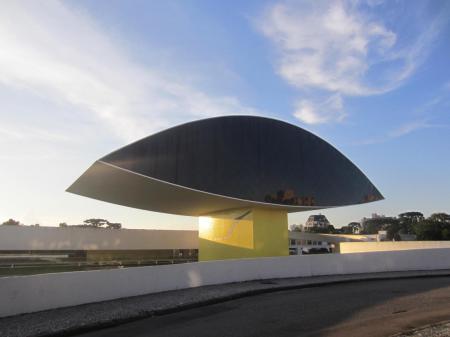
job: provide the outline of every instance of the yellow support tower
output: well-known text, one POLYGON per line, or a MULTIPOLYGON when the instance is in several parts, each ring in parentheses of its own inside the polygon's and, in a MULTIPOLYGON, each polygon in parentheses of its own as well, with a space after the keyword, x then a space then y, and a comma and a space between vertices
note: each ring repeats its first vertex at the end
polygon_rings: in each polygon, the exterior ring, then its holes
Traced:
POLYGON ((199 217, 199 261, 246 258, 280 256, 285 256, 289 255, 288 244, 288 231, 287 212, 283 210, 278 210, 262 208, 231 210, 199 217))

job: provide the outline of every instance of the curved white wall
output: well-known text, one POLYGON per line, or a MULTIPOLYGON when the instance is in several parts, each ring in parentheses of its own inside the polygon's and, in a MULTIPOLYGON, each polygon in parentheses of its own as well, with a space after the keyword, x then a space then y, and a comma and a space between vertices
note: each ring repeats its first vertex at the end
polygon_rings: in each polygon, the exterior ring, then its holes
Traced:
POLYGON ((261 279, 361 273, 396 271, 450 269, 450 249, 424 249, 404 251, 345 254, 332 254, 218 261, 191 263, 173 265, 62 273, 9 277, 0 278, 0 317, 18 314, 119 298, 206 285, 261 279))

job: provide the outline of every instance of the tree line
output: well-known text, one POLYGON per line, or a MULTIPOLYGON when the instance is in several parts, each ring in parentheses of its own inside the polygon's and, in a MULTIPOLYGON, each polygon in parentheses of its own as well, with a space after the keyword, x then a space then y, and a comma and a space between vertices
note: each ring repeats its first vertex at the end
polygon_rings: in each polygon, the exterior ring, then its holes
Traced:
POLYGON ((387 217, 366 219, 361 232, 363 234, 375 234, 382 230, 386 231, 388 240, 400 240, 400 234, 407 234, 416 235, 417 240, 450 240, 450 215, 446 213, 433 213, 427 218, 420 212, 406 212, 398 215, 398 217, 387 217))
MULTIPOLYGON (((379 231, 386 231, 386 239, 400 241, 401 239, 401 234, 415 235, 417 240, 437 240, 450 240, 450 215, 446 213, 433 213, 427 218, 420 212, 414 211, 399 214, 397 217, 380 217, 364 219, 363 223, 352 222, 347 225, 340 228, 335 228, 332 224, 325 228, 316 227, 305 229, 305 231, 316 233, 341 234, 352 234, 356 233, 365 234, 378 234, 379 231)), ((290 229, 294 231, 301 231, 300 227, 293 225, 290 229)))
MULTIPOLYGON (((118 229, 122 229, 122 223, 111 222, 105 219, 97 218, 85 219, 82 224, 76 225, 69 225, 63 221, 59 225, 60 228, 74 227, 89 228, 97 228, 118 229)), ((9 219, 1 224, 1 226, 25 226, 19 222, 13 219, 9 219)), ((39 227, 39 224, 35 224, 30 226, 39 227)))

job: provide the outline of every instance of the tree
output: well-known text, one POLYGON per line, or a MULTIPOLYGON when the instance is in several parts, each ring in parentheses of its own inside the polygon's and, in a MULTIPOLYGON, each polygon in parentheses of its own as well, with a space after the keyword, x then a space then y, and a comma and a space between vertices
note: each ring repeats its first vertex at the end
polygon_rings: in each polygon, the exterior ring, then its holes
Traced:
POLYGON ((366 219, 364 223, 364 229, 362 232, 365 234, 377 234, 381 230, 385 230, 387 233, 387 240, 396 240, 396 241, 400 240, 400 232, 402 228, 398 219, 394 217, 382 217, 376 218, 366 219))
POLYGON ((359 234, 362 228, 361 224, 357 222, 350 222, 347 227, 349 227, 351 232, 350 234, 359 234))
POLYGON ((59 225, 60 228, 64 228, 68 227, 67 223, 63 222, 59 223, 59 225))
POLYGON ((104 219, 97 218, 94 218, 90 219, 84 220, 84 224, 87 226, 98 228, 104 225, 107 225, 108 221, 104 219))
POLYGON ((122 226, 121 223, 115 223, 107 222, 107 228, 112 229, 121 229, 122 226))
POLYGON ((401 240, 400 233, 401 228, 400 223, 397 219, 393 220, 392 220, 386 228, 385 227, 387 233, 386 235, 386 239, 389 240, 399 241, 401 240))
POLYGON ((443 213, 434 213, 428 218, 420 222, 414 224, 413 228, 418 240, 450 240, 450 215, 443 213))
POLYGON ((378 217, 380 218, 375 218, 365 219, 362 233, 365 234, 376 234, 381 230, 385 230, 387 231, 392 224, 394 224, 399 223, 397 219, 393 217, 378 217))
POLYGON ((301 225, 297 225, 294 224, 290 225, 289 230, 293 232, 301 232, 302 230, 301 225))
POLYGON ((1 224, 3 226, 19 226, 20 224, 20 222, 12 219, 10 219, 6 221, 1 224))
POLYGON ((342 226, 338 232, 342 234, 359 234, 361 230, 361 224, 357 222, 351 222, 346 226, 342 226))
POLYGON ((384 225, 384 220, 382 219, 376 218, 372 218, 370 219, 366 219, 364 222, 363 231, 361 231, 365 234, 377 234, 379 230, 381 230, 383 223, 384 225))
POLYGON ((339 233, 344 234, 353 234, 353 229, 348 225, 346 226, 342 226, 339 231, 339 233))
POLYGON ((446 213, 434 213, 430 215, 429 220, 438 222, 443 223, 450 223, 450 215, 446 213))
POLYGON ((419 222, 425 219, 423 213, 416 211, 411 211, 409 212, 405 212, 398 215, 398 217, 400 221, 409 220, 412 222, 419 222))
POLYGON ((331 234, 336 232, 336 230, 333 225, 329 225, 325 228, 316 226, 317 227, 310 227, 306 229, 305 228, 305 232, 319 233, 324 234, 331 234))
POLYGON ((427 219, 414 225, 414 230, 418 240, 442 240, 443 238, 441 224, 437 221, 434 221, 429 218, 427 219))
POLYGON ((400 231, 407 234, 413 234, 414 232, 414 227, 413 229, 414 224, 418 223, 424 220, 424 215, 420 212, 414 211, 412 212, 408 212, 402 213, 398 215, 398 219, 400 224, 400 231))

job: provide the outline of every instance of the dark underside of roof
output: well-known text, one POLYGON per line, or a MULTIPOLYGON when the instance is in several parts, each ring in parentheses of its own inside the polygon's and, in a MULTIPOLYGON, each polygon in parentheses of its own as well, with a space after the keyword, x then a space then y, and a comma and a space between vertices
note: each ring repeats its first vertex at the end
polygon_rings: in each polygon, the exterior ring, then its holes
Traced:
MULTIPOLYGON (((349 205, 379 200, 383 198, 379 191, 355 165, 331 145, 313 134, 293 125, 273 119, 248 116, 227 116, 196 121, 174 127, 145 138, 122 148, 100 159, 104 163, 128 172, 162 182, 166 182, 187 189, 253 202, 314 208, 349 205)), ((83 192, 83 186, 78 186, 77 193, 90 196, 83 192)), ((133 191, 122 191, 129 194, 133 191)), ((115 181, 108 181, 109 185, 115 181)), ((102 200, 108 201, 106 196, 102 200)))

